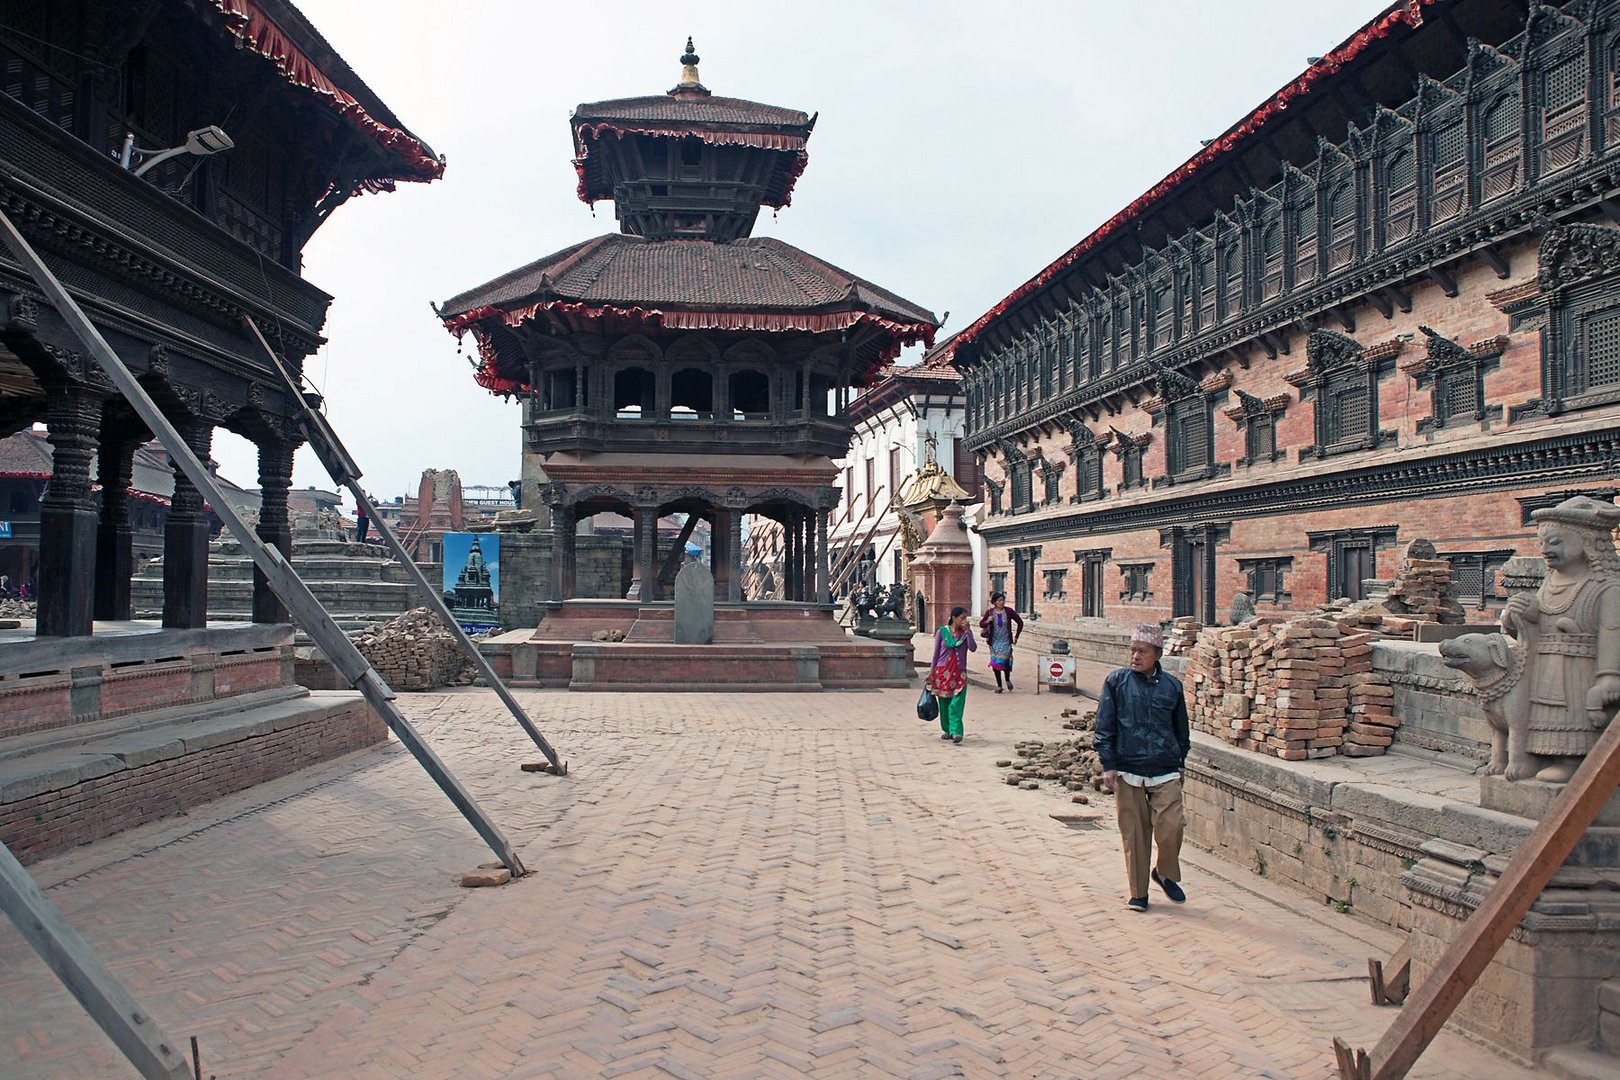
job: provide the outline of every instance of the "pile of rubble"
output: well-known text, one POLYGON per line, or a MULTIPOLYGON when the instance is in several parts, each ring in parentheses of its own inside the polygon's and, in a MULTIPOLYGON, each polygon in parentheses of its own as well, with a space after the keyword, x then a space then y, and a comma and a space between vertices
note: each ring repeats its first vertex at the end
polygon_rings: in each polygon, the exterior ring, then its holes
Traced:
POLYGON ((1102 791, 1102 766, 1092 746, 1096 712, 1064 709, 1064 728, 1077 732, 1076 737, 1057 741, 1026 740, 1015 743, 1015 752, 1021 760, 1001 759, 995 763, 1005 770, 1004 783, 1029 790, 1039 789, 1043 781, 1059 783, 1072 793, 1087 789, 1102 791))
POLYGON ((427 608, 415 608, 381 625, 367 630, 355 639, 356 647, 376 668, 392 689, 407 691, 427 690, 445 686, 468 685, 473 681, 473 668, 450 630, 427 608))
POLYGON ((1436 557, 1431 543, 1416 539, 1408 548, 1401 570, 1388 586, 1387 595, 1378 590, 1368 599, 1357 602, 1339 600, 1318 610, 1344 623, 1385 635, 1410 638, 1414 628, 1420 622, 1460 625, 1466 622, 1466 614, 1451 592, 1452 566, 1448 560, 1436 557))
POLYGON ((32 619, 36 617, 36 601, 12 598, 0 599, 0 619, 32 619))
POLYGON ((1237 627, 1211 627, 1201 631, 1184 679, 1192 725, 1243 748, 1289 760, 1381 754, 1394 740, 1393 692, 1386 677, 1371 670, 1372 634, 1316 614, 1276 622, 1256 622, 1237 627))
POLYGON ((1172 619, 1165 640, 1164 655, 1179 656, 1190 654, 1196 643, 1202 627, 1200 622, 1195 617, 1183 616, 1172 619))

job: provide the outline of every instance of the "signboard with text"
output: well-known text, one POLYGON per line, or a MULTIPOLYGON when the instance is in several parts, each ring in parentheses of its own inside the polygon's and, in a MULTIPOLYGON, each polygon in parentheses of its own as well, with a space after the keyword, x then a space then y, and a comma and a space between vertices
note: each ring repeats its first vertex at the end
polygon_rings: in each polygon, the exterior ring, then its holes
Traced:
POLYGON ((1050 654, 1039 656, 1037 666, 1038 682, 1054 688, 1065 688, 1072 689, 1075 685, 1075 658, 1071 655, 1050 654))

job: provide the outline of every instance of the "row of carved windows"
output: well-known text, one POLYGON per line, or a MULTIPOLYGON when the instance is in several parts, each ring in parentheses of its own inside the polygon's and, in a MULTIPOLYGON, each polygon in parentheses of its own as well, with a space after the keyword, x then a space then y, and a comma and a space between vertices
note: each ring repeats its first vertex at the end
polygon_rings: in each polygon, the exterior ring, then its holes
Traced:
MULTIPOLYGON (((1411 242, 1434 240, 1436 227, 1462 227, 1461 218, 1589 159, 1585 141, 1595 129, 1607 154, 1620 145, 1620 37, 1549 8, 1532 5, 1528 30, 1499 49, 1476 43, 1465 68, 1443 82, 1422 78, 1412 99, 1396 110, 1381 109, 1366 128, 1351 129, 1341 145, 1322 143, 1318 158, 1303 168, 1286 167, 1277 184, 1236 198, 1233 208, 1157 250, 1147 251, 1138 263, 970 366, 965 378, 970 426, 981 431, 1010 421, 1103 375, 1195 339, 1297 289, 1358 269, 1355 265, 1411 242), (1608 123, 1594 129, 1588 121, 1590 102, 1596 102, 1608 123), (1605 35, 1589 55, 1587 38, 1605 35), (1529 88, 1530 109, 1521 101, 1521 86, 1529 88)), ((1344 404, 1349 413, 1361 406, 1351 393, 1344 404)))

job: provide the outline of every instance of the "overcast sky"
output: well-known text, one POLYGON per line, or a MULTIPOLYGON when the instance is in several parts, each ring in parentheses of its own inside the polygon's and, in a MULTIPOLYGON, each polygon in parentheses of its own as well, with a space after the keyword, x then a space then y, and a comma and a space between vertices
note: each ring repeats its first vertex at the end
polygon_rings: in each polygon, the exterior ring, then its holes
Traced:
MULTIPOLYGON (((562 247, 617 228, 611 202, 590 209, 576 199, 568 116, 577 103, 663 92, 676 83, 686 35, 694 36, 703 83, 713 92, 821 113, 791 208, 761 215, 755 234, 778 237, 948 317, 944 333, 961 329, 1167 173, 1380 11, 1384 0, 1073 0, 1069 2, 656 3, 572 4, 526 0, 298 1, 300 8, 411 130, 449 159, 444 179, 350 200, 306 247, 305 277, 335 296, 325 332, 329 342, 306 369, 328 398, 328 413, 379 500, 414 491, 421 469, 456 468, 465 485, 502 485, 519 475, 519 407, 484 392, 428 306, 562 247)), ((221 430, 214 453, 227 477, 255 486, 252 446, 221 430)), ((297 485, 332 486, 312 454, 302 449, 294 472, 297 485)))

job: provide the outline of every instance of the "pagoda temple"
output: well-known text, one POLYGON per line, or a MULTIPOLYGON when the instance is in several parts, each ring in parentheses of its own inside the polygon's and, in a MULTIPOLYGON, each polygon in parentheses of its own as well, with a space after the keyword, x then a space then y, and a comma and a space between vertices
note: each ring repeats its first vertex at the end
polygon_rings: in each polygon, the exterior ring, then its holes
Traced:
MULTIPOLYGON (((786 243, 750 235, 761 207, 785 208, 807 160, 805 148, 816 119, 801 111, 712 94, 701 82, 689 39, 679 84, 665 94, 581 104, 570 118, 581 201, 613 200, 621 231, 577 243, 452 298, 438 312, 452 334, 471 334, 479 356, 476 380, 493 393, 518 395, 523 401, 525 480, 547 512, 553 554, 542 632, 567 639, 585 601, 575 599, 574 547, 581 525, 597 514, 618 513, 634 521, 634 583, 622 617, 629 642, 667 640, 668 600, 685 539, 661 542, 657 521, 670 513, 711 524, 719 642, 770 639, 759 627, 761 605, 743 596, 743 525, 748 514, 780 523, 787 545, 785 604, 829 612, 828 515, 839 502, 836 459, 846 452, 853 432, 847 407, 856 388, 871 384, 907 344, 932 342, 937 321, 928 310, 786 243)), ((600 628, 612 614, 592 600, 589 625, 600 628)), ((782 639, 802 640, 804 609, 797 630, 782 639)))

